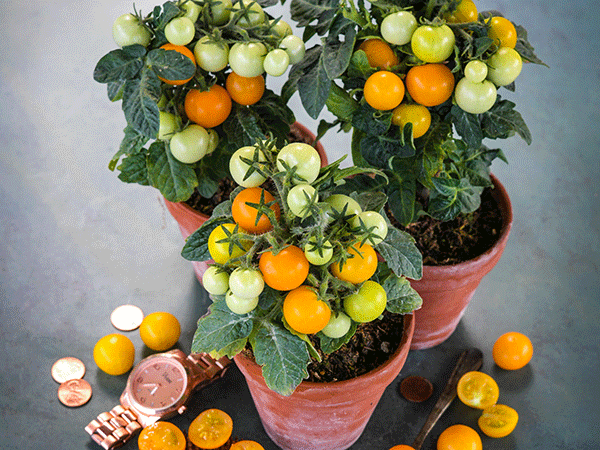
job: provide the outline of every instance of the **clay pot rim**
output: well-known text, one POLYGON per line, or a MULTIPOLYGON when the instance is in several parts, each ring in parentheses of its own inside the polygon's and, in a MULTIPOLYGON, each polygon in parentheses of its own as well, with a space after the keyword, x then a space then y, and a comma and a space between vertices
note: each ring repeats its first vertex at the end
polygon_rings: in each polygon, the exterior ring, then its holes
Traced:
POLYGON ((503 223, 499 236, 493 246, 478 256, 472 259, 458 263, 442 265, 423 265, 423 272, 427 271, 432 276, 446 272, 462 271, 467 270, 473 266, 479 266, 486 263, 495 256, 499 248, 504 248, 506 242, 512 227, 513 219, 513 214, 511 202, 507 192, 505 188, 495 175, 489 174, 494 185, 492 192, 494 199, 498 202, 499 206, 502 211, 503 223))
MULTIPOLYGON (((402 339, 396 350, 384 363, 370 371, 351 379, 341 381, 329 382, 314 382, 303 380, 297 387, 294 393, 308 391, 317 388, 326 388, 330 390, 345 390, 350 385, 354 384, 357 380, 371 377, 376 374, 387 370, 394 362, 397 357, 404 352, 409 353, 415 326, 415 317, 413 313, 408 314, 404 314, 403 327, 403 334, 402 339)), ((259 370, 263 369, 254 361, 240 353, 234 356, 234 360, 241 359, 248 361, 259 370)))

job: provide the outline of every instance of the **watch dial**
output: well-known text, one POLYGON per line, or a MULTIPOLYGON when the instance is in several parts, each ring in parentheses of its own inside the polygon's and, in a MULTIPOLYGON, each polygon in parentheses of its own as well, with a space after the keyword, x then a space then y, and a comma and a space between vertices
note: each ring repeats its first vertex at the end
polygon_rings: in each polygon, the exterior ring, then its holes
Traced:
POLYGON ((138 406, 155 410, 159 410, 167 408, 175 404, 182 396, 187 385, 187 375, 182 365, 174 360, 156 358, 143 363, 134 373, 132 379, 131 388, 132 398, 138 406))

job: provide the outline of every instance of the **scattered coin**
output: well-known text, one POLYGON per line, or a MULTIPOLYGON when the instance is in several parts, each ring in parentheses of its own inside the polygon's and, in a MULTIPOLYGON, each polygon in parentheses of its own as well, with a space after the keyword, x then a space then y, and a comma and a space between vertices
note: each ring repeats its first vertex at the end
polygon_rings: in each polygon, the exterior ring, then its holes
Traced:
POLYGON ((412 402, 422 402, 428 399, 433 394, 433 384, 428 380, 419 376, 409 376, 402 381, 400 385, 400 393, 408 400, 412 402))
POLYGON ((82 379, 74 379, 66 381, 59 386, 58 391, 58 397, 61 403, 69 407, 78 407, 83 405, 88 402, 92 395, 92 389, 89 383, 82 379))
POLYGON ((76 357, 65 357, 56 361, 51 368, 51 373, 52 377, 56 382, 61 383, 70 380, 83 378, 86 370, 84 363, 76 357))
POLYGON ((125 304, 114 309, 110 317, 111 322, 116 329, 123 331, 131 331, 137 329, 143 321, 144 315, 141 309, 135 305, 125 304))

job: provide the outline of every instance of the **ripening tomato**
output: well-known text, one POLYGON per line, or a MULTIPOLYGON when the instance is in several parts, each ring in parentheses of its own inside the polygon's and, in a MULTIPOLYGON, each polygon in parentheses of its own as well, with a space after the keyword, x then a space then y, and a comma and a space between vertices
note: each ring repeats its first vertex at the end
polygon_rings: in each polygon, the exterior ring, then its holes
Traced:
POLYGON ((489 23, 491 28, 488 31, 488 37, 494 40, 499 47, 505 47, 514 48, 517 41, 517 34, 515 26, 507 19, 503 17, 492 17, 489 23))
POLYGON ((364 97, 367 103, 376 110, 389 110, 393 109, 399 105, 404 97, 405 92, 405 88, 403 83, 399 76, 389 71, 378 71, 370 76, 365 83, 364 88, 364 97))
MULTIPOLYGON (((181 54, 189 58, 195 65, 196 63, 195 57, 193 53, 187 47, 180 45, 175 45, 171 43, 167 43, 160 47, 163 49, 169 51, 176 51, 181 54)), ((184 80, 168 80, 159 76, 159 79, 167 84, 176 86, 185 84, 193 78, 193 76, 184 80)))
POLYGON ((265 82, 264 77, 260 75, 253 77, 243 77, 232 71, 227 77, 226 82, 226 88, 233 101, 242 105, 251 105, 257 103, 263 96, 265 89, 265 82))
POLYGON ((497 90, 495 86, 491 81, 485 80, 479 83, 473 82, 465 77, 457 83, 455 91, 455 100, 459 107, 465 111, 472 114, 480 114, 486 112, 493 106, 496 101, 497 95, 497 90))
POLYGON ((266 46, 260 42, 251 43, 237 42, 231 48, 229 52, 229 64, 232 70, 241 76, 248 77, 254 77, 264 73, 264 62, 267 52, 266 46))
POLYGON ((100 369, 110 375, 122 375, 131 369, 133 365, 135 354, 135 349, 131 340, 127 337, 121 334, 114 333, 105 336, 98 340, 93 349, 93 356, 94 360, 100 369))
POLYGON ((289 35, 284 38, 280 44, 280 48, 286 51, 288 55, 290 64, 296 64, 303 60, 306 50, 304 41, 300 37, 293 35, 289 35))
POLYGON ((202 284, 204 288, 209 294, 216 295, 224 295, 229 288, 229 274, 225 271, 216 266, 210 266, 204 273, 202 277, 202 284))
POLYGON ((203 158, 207 153, 210 139, 207 130, 202 126, 194 124, 190 124, 183 130, 173 134, 169 144, 169 148, 173 156, 179 161, 186 164, 192 164, 203 158))
POLYGON ((210 36, 204 36, 196 42, 194 49, 194 54, 196 58, 197 64, 200 68, 209 72, 218 72, 224 69, 228 65, 229 51, 230 50, 226 42, 213 40, 210 36))
POLYGON ((482 372, 476 371, 471 371, 464 374, 459 380, 457 387, 457 393, 460 400, 465 404, 473 408, 484 409, 495 404, 499 397, 499 387, 492 377, 482 372))
POLYGON ((392 49, 385 41, 376 38, 372 39, 367 39, 360 44, 359 49, 365 52, 370 66, 382 70, 388 70, 392 67, 398 65, 399 61, 398 58, 392 49))
POLYGON ((317 150, 309 144, 296 142, 288 144, 282 148, 277 155, 277 168, 281 171, 285 171, 289 169, 294 169, 294 175, 292 179, 292 184, 311 184, 316 180, 319 174, 321 166, 321 159, 317 150))
POLYGON ((340 263, 335 263, 330 266, 331 271, 335 277, 354 284, 358 284, 367 280, 373 276, 376 270, 378 265, 376 252, 371 245, 357 243, 347 249, 348 257, 344 263, 340 267, 340 263))
POLYGON ((289 66, 290 60, 288 53, 284 49, 278 48, 279 49, 274 49, 268 52, 263 63, 264 68, 266 73, 272 76, 277 77, 283 75, 289 66))
POLYGON ((185 97, 184 106, 187 117, 192 121, 206 128, 213 128, 221 124, 226 120, 230 113, 232 108, 232 101, 226 89, 216 84, 210 87, 208 91, 202 91, 195 89, 191 89, 185 97))
POLYGON ((273 226, 270 219, 262 210, 259 215, 258 209, 253 205, 263 204, 265 208, 268 203, 275 202, 269 208, 274 212, 276 220, 280 217, 280 207, 271 193, 259 187, 253 187, 242 190, 234 199, 232 205, 232 215, 234 220, 240 227, 253 234, 261 234, 271 230, 273 226))
POLYGON ((467 79, 472 82, 477 83, 482 82, 486 77, 488 72, 488 68, 485 62, 478 60, 472 60, 467 63, 464 70, 464 74, 467 79))
POLYGON ((183 16, 172 19, 165 27, 165 36, 171 44, 182 46, 188 45, 193 40, 195 33, 195 29, 194 22, 188 17, 183 16))
POLYGON ((507 47, 502 47, 487 60, 488 72, 487 79, 491 81, 497 86, 504 86, 509 84, 516 80, 522 69, 522 59, 519 53, 514 49, 507 47))
POLYGON ((233 6, 232 13, 237 13, 238 11, 242 11, 236 24, 243 28, 247 28, 254 27, 261 24, 265 21, 265 12, 260 4, 253 0, 238 0, 233 6))
POLYGON ((358 291, 344 298, 344 310, 355 322, 362 323, 371 322, 383 314, 387 304, 387 294, 383 287, 378 283, 371 280, 366 280, 362 285, 358 291))
POLYGON ((508 370, 516 370, 521 368, 528 364, 532 358, 533 354, 533 346, 531 340, 524 334, 516 332, 508 332, 499 337, 494 344, 492 353, 494 361, 499 367, 508 370))
POLYGON ((245 233, 245 230, 241 229, 238 225, 231 223, 225 223, 215 228, 210 234, 208 240, 208 249, 212 259, 219 264, 225 264, 230 260, 244 255, 251 246, 253 244, 248 241, 241 241, 238 245, 232 236, 237 231, 237 233, 245 233))
POLYGON ((482 442, 478 433, 473 428, 460 424, 453 425, 445 429, 440 435, 437 442, 437 450, 482 450, 482 442))
POLYGON ((257 146, 245 146, 236 150, 230 159, 229 164, 230 173, 235 182, 241 186, 247 188, 260 186, 267 178, 256 169, 261 169, 260 163, 266 163, 266 158, 263 152, 257 146), (255 165, 260 167, 253 167, 255 165))
POLYGON ((286 202, 291 212, 298 217, 303 218, 311 213, 311 205, 313 205, 319 200, 318 192, 309 184, 298 184, 289 190, 286 202))
POLYGON ((407 73, 405 81, 407 90, 412 99, 419 104, 429 107, 440 105, 450 98, 454 89, 455 80, 451 70, 446 66, 442 64, 426 64, 412 67, 407 73))
POLYGON ((444 24, 439 26, 425 25, 421 25, 416 29, 411 38, 411 47, 415 56, 426 63, 439 63, 445 61, 453 53, 455 44, 455 37, 453 31, 449 26, 444 24))
POLYGON ((203 449, 215 449, 221 447, 228 441, 231 436, 233 427, 233 423, 231 418, 228 414, 221 410, 212 408, 204 411, 195 418, 190 425, 188 432, 188 439, 195 445, 203 449))
POLYGON ((414 32, 418 26, 417 20, 411 12, 407 11, 399 11, 386 16, 381 23, 380 32, 383 38, 389 43, 397 45, 403 45, 409 43, 414 32))
POLYGON ((388 227, 387 223, 382 215, 374 211, 363 211, 348 221, 354 228, 353 232, 357 235, 364 236, 369 234, 371 235, 365 240, 372 245, 376 245, 382 242, 386 238, 388 231, 388 227))
POLYGON ((327 324, 321 331, 324 335, 333 339, 338 339, 346 335, 350 329, 352 324, 350 317, 341 311, 336 314, 332 314, 327 324))
POLYGON ((174 315, 167 312, 156 312, 145 316, 139 328, 140 336, 145 345, 151 349, 157 351, 164 351, 174 346, 179 339, 181 332, 181 327, 179 321, 174 315))
POLYGON ((284 301, 283 310, 284 317, 287 323, 291 328, 299 333, 308 334, 314 334, 322 330, 328 323, 331 315, 331 311, 327 303, 319 299, 314 289, 307 286, 301 286, 294 289, 287 294, 284 301))
POLYGON ((415 104, 409 104, 405 103, 400 105, 392 111, 392 124, 399 126, 402 130, 408 123, 412 123, 412 134, 415 139, 424 135, 429 129, 431 122, 431 114, 426 106, 415 104))
POLYGON ((239 297, 246 298, 252 298, 257 297, 264 291, 264 281, 262 275, 259 270, 252 268, 247 268, 237 267, 231 274, 229 278, 229 288, 233 294, 239 297))
POLYGON ((309 263, 301 248, 291 245, 276 254, 269 250, 261 254, 259 262, 259 268, 267 285, 272 288, 281 291, 287 291, 292 290, 298 287, 306 280, 309 270, 309 263))
POLYGON ((116 44, 121 47, 137 44, 147 47, 151 40, 152 36, 150 31, 135 15, 128 13, 120 16, 114 21, 112 30, 113 34, 113 38, 116 44))
POLYGON ((186 446, 186 440, 182 431, 175 425, 169 422, 162 421, 158 421, 142 429, 138 438, 138 450, 185 450, 186 446))
POLYGON ((475 4, 472 0, 461 0, 457 6, 455 11, 451 13, 444 16, 445 20, 450 23, 459 23, 472 22, 477 21, 478 17, 478 12, 477 8, 475 4))
POLYGON ((496 404, 485 409, 478 420, 478 425, 483 433, 490 437, 499 438, 509 435, 515 428, 518 422, 518 414, 516 410, 506 405, 496 404))

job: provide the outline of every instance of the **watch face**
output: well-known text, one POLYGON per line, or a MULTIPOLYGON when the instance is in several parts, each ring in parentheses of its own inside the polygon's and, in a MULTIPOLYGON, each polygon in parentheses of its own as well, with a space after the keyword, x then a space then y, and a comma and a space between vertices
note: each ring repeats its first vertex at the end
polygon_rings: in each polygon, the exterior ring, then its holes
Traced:
POLYGON ((179 362, 166 358, 153 358, 140 364, 132 375, 131 388, 131 393, 132 399, 137 406, 147 409, 158 410, 162 410, 175 405, 182 396, 187 386, 188 379, 184 368, 179 362))

